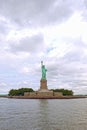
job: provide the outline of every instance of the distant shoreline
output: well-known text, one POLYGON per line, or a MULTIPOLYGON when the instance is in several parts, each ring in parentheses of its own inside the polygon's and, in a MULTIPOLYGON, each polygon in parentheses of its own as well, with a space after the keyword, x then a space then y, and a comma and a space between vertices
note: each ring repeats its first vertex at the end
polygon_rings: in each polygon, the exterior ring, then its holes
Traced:
POLYGON ((87 96, 65 96, 53 97, 54 96, 50 97, 36 97, 22 96, 8 96, 6 97, 5 95, 5 98, 18 99, 74 99, 87 98, 87 96))

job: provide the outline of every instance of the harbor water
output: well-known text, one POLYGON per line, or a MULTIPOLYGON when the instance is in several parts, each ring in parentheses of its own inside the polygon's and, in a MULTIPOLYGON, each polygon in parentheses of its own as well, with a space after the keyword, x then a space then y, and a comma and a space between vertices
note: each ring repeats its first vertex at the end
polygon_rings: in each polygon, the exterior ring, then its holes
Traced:
POLYGON ((16 99, 0 98, 0 130, 87 130, 87 98, 79 99, 16 99))

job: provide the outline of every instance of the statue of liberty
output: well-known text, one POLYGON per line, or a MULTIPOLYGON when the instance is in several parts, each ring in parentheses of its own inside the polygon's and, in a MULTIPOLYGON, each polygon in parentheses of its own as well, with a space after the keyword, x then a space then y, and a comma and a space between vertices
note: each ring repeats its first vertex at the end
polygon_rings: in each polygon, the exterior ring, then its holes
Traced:
POLYGON ((42 78, 40 79, 45 80, 46 80, 46 73, 47 69, 46 69, 44 64, 43 66, 43 61, 41 61, 41 65, 42 73, 42 78))

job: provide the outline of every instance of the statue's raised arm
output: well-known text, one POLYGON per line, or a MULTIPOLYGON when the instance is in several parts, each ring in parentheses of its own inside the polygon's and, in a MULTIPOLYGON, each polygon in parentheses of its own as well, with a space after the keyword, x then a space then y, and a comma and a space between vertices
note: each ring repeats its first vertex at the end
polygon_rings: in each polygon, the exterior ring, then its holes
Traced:
POLYGON ((43 66, 43 61, 41 61, 41 65, 42 73, 42 78, 40 79, 45 80, 46 80, 46 73, 47 69, 46 69, 44 64, 43 66))

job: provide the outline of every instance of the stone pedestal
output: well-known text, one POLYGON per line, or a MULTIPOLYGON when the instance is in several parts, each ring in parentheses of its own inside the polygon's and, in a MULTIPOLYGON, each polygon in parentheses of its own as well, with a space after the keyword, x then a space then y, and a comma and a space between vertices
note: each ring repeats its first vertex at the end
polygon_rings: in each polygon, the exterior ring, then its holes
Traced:
POLYGON ((41 79, 40 82, 40 90, 48 90, 47 85, 47 80, 45 80, 41 79))

